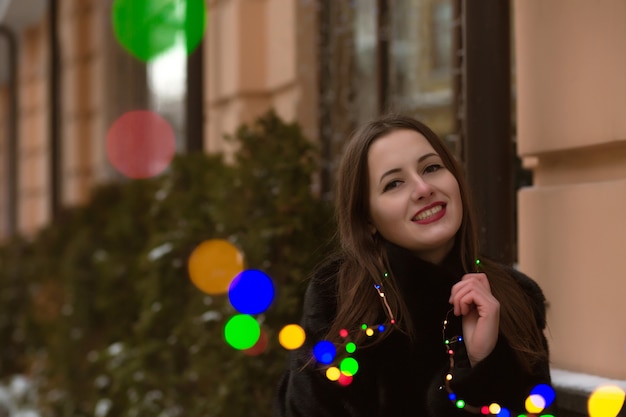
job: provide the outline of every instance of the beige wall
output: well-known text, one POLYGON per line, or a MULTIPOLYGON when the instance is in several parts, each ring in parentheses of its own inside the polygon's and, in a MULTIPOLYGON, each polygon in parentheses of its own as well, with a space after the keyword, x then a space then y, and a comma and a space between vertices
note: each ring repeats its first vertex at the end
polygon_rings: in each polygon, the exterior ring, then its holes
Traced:
POLYGON ((105 47, 103 25, 111 20, 105 18, 109 12, 105 7, 106 2, 83 1, 63 1, 59 10, 59 41, 61 45, 61 84, 60 99, 61 113, 60 136, 62 144, 61 158, 62 164, 61 170, 62 192, 61 200, 63 205, 73 205, 85 203, 96 180, 105 180, 106 176, 101 173, 106 160, 104 139, 106 131, 104 120, 105 99, 104 94, 105 85, 103 72, 104 68, 105 47))
POLYGON ((42 226, 49 222, 51 212, 49 204, 50 189, 48 185, 50 167, 48 162, 49 146, 49 98, 48 90, 49 82, 49 51, 46 34, 48 29, 47 22, 42 23, 19 34, 18 93, 19 98, 18 119, 18 153, 19 159, 18 208, 18 230, 25 234, 32 234, 42 226))
POLYGON ((0 243, 2 243, 9 232, 8 216, 9 206, 8 172, 8 135, 10 111, 9 104, 9 98, 8 85, 0 85, 0 243))
POLYGON ((315 5, 293 0, 208 0, 209 12, 205 60, 205 74, 207 78, 205 96, 205 105, 208 118, 205 127, 205 149, 210 152, 225 150, 222 135, 233 133, 241 123, 250 123, 260 114, 271 108, 276 109, 279 115, 288 121, 299 121, 310 138, 315 139, 317 132, 317 98, 316 37, 317 30, 315 5))
POLYGON ((535 278, 543 288, 550 304, 548 313, 549 331, 553 365, 558 368, 626 380, 626 304, 622 301, 626 290, 626 222, 624 215, 626 204, 626 70, 626 4, 621 0, 515 0, 516 56, 517 70, 519 153, 534 173, 534 186, 519 191, 519 252, 520 268, 535 278))
MULTIPOLYGON (((60 116, 61 166, 60 179, 63 183, 61 201, 63 205, 83 204, 88 198, 98 160, 104 163, 104 132, 101 91, 105 88, 102 82, 102 56, 95 47, 102 36, 99 32, 105 9, 97 10, 92 1, 61 1, 59 9, 59 32, 61 80, 59 94, 61 110, 60 116)), ((48 15, 40 21, 19 34, 18 94, 20 106, 18 110, 19 142, 18 231, 30 236, 51 220, 51 206, 50 125, 50 61, 48 15)))

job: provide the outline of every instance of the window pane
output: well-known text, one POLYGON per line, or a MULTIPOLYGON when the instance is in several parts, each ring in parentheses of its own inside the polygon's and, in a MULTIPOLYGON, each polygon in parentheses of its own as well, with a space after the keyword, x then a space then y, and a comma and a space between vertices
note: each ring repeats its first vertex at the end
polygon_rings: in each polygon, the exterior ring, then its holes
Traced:
POLYGON ((439 72, 444 77, 449 77, 452 69, 452 14, 452 5, 450 1, 440 1, 434 4, 432 11, 433 21, 432 56, 433 60, 432 65, 433 72, 439 72))
POLYGON ((395 111, 407 113, 422 120, 445 138, 454 132, 455 127, 452 76, 452 53, 453 7, 452 0, 396 0, 391 11, 390 26, 391 39, 389 88, 390 94, 389 101, 395 111))
POLYGON ((355 96, 354 104, 356 113, 355 118, 358 123, 362 123, 378 115, 377 78, 377 11, 376 0, 359 0, 352 3, 355 9, 354 22, 355 60, 356 73, 354 78, 355 82, 354 86, 355 96))
POLYGON ((176 140, 176 151, 180 153, 186 151, 184 138, 186 137, 185 126, 186 71, 187 57, 183 39, 179 38, 175 46, 158 57, 148 64, 148 72, 149 98, 151 110, 155 111, 169 122, 175 134, 176 140))

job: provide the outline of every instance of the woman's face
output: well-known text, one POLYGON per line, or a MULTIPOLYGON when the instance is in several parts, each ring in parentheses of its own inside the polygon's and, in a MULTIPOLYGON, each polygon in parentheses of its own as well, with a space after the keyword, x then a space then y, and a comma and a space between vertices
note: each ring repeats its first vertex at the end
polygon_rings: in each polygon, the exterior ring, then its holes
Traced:
POLYGON ((392 243, 410 250, 423 259, 435 263, 440 263, 453 247, 455 236, 462 222, 463 210, 458 182, 452 173, 445 167, 441 158, 422 134, 412 130, 403 129, 394 131, 375 140, 369 149, 368 156, 370 219, 373 232, 377 231, 384 238, 392 243))

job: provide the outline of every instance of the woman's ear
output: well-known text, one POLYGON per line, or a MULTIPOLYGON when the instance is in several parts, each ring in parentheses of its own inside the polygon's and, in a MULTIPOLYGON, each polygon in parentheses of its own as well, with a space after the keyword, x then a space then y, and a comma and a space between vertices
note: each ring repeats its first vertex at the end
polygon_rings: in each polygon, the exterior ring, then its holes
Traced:
POLYGON ((377 233, 377 229, 375 227, 372 223, 368 223, 368 224, 370 231, 371 235, 373 236, 377 233))

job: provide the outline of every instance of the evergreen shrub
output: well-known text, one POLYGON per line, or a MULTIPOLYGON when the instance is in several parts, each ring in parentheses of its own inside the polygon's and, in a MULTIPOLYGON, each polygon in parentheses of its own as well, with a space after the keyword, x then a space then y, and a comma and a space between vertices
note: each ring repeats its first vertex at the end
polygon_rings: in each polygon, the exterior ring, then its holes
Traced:
POLYGON ((312 193, 312 180, 317 171, 318 153, 314 144, 303 135, 298 125, 285 123, 271 110, 250 125, 243 125, 229 140, 236 142, 237 150, 231 163, 225 163, 223 155, 190 154, 177 156, 168 170, 158 178, 103 185, 94 190, 89 205, 67 209, 32 240, 17 238, 0 248, 0 377, 5 378, 25 373, 38 386, 40 415, 55 417, 103 416, 124 417, 152 416, 219 417, 270 417, 272 396, 285 363, 286 352, 278 343, 278 332, 284 325, 298 321, 307 274, 326 252, 333 227, 331 207, 312 193), (226 296, 205 295, 189 281, 186 262, 193 249, 206 239, 227 239, 243 252, 246 268, 264 270, 273 280, 278 292, 269 310, 257 317, 269 339, 267 350, 258 356, 249 356, 228 346, 222 332, 227 319, 235 313, 226 296))

